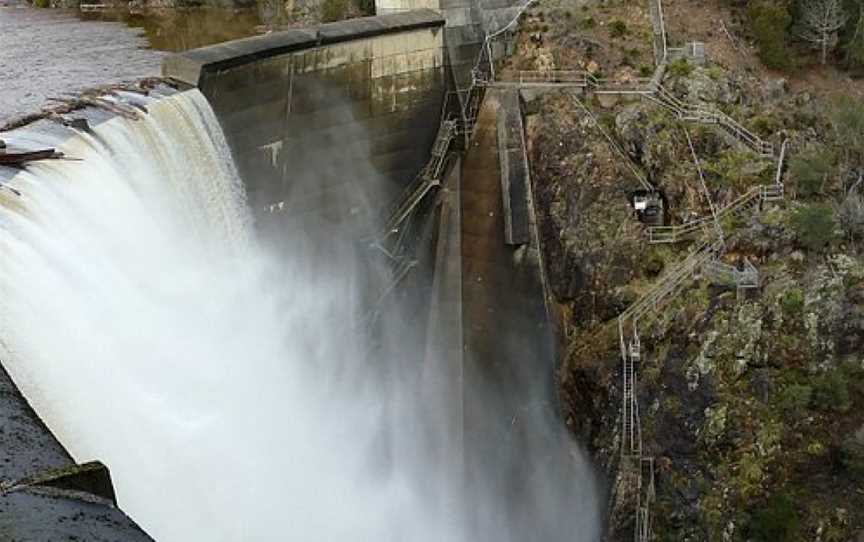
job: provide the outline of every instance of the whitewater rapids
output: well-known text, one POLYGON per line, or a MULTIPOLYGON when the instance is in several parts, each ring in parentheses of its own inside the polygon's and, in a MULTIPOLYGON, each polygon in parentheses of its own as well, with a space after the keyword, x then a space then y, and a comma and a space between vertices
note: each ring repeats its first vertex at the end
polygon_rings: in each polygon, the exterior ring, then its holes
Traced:
MULTIPOLYGON (((35 163, 10 183, 22 196, 0 189, 0 359, 29 402, 77 462, 99 459, 111 469, 120 507, 159 542, 222 541, 419 541, 425 542, 524 541, 525 528, 494 512, 499 498, 477 490, 465 495, 452 480, 459 467, 426 453, 430 442, 448 438, 433 413, 439 405, 416 404, 416 380, 381 369, 361 325, 363 286, 388 277, 358 278, 371 272, 348 245, 334 245, 326 265, 298 251, 276 254, 257 238, 242 184, 215 116, 200 92, 189 91, 152 103, 143 121, 116 118, 65 142, 58 150, 82 160, 35 163), (479 530, 472 514, 493 518, 479 530)), ((555 524, 561 540, 591 542, 599 537, 596 489, 587 463, 577 456, 575 474, 559 472, 524 457, 537 481, 537 526, 555 524)), ((309 232, 293 231, 285 234, 303 237, 309 232)))

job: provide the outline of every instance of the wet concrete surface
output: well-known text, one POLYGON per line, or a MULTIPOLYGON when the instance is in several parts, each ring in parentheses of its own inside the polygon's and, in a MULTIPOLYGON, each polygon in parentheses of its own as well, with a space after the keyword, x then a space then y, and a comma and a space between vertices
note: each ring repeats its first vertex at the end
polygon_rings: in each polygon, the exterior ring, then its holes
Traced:
POLYGON ((129 81, 159 74, 161 60, 165 53, 147 49, 149 43, 140 30, 132 29, 119 22, 92 22, 79 20, 73 10, 36 9, 17 2, 0 7, 0 126, 14 118, 39 111, 53 97, 61 97, 87 88, 129 81))
POLYGON ((0 542, 53 542, 77 540, 91 542, 121 541, 125 542, 152 541, 138 526, 109 500, 87 493, 37 486, 16 488, 17 483, 28 477, 37 477, 52 470, 73 467, 76 463, 40 420, 17 390, 5 370, 0 365, 0 542))
POLYGON ((497 136, 498 97, 488 92, 475 127, 476 133, 462 164, 461 215, 462 308, 464 352, 464 426, 467 482, 470 493, 485 485, 501 502, 502 517, 477 515, 477 532, 492 533, 507 516, 510 540, 563 540, 589 523, 576 512, 590 501, 589 481, 573 458, 574 444, 562 428, 553 399, 553 372, 556 356, 554 333, 546 310, 538 260, 527 256, 528 247, 506 245, 497 136), (559 479, 544 479, 542 473, 552 473, 559 479))
POLYGON ((153 542, 147 535, 121 511, 108 502, 75 492, 29 488, 11 492, 0 497, 0 540, 7 542, 53 542, 70 541, 93 542, 153 542))
POLYGON ((17 390, 5 370, 0 365, 0 481, 13 482, 45 470, 69 466, 75 463, 66 451, 46 428, 17 390))

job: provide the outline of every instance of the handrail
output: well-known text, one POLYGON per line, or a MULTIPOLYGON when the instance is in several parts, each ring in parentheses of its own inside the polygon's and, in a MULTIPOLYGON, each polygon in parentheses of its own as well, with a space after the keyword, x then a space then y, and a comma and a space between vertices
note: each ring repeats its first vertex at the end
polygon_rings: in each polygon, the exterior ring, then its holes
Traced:
POLYGON ((433 187, 440 185, 440 178, 448 150, 457 133, 457 121, 448 118, 440 124, 438 132, 432 146, 429 160, 411 182, 405 188, 402 193, 393 203, 387 212, 387 216, 381 237, 386 238, 396 230, 396 228, 433 187))
POLYGON ((648 98, 675 113, 682 120, 692 121, 707 124, 717 124, 732 132, 732 135, 746 146, 761 156, 770 156, 774 154, 774 149, 772 144, 763 140, 736 120, 723 112, 713 108, 709 109, 697 104, 687 104, 673 94, 661 84, 657 83, 654 88, 655 94, 648 98))
MULTIPOLYGON (((654 226, 648 228, 649 242, 675 242, 685 236, 701 231, 707 231, 709 222, 713 221, 714 217, 704 217, 681 225, 665 226, 654 226)), ((736 213, 748 204, 756 200, 769 201, 773 198, 782 197, 782 190, 778 191, 774 185, 758 185, 752 187, 746 192, 721 209, 716 214, 716 220, 722 220, 736 213)))
POLYGON ((575 94, 571 93, 570 96, 574 103, 587 114, 595 126, 624 161, 628 168, 646 191, 651 191, 656 189, 636 168, 632 162, 632 160, 626 153, 604 129, 599 121, 575 94))
POLYGON ((658 282, 650 290, 634 303, 618 317, 623 323, 628 320, 637 321, 651 308, 658 308, 664 297, 670 294, 703 263, 723 245, 718 241, 710 242, 705 240, 686 258, 678 264, 658 282))

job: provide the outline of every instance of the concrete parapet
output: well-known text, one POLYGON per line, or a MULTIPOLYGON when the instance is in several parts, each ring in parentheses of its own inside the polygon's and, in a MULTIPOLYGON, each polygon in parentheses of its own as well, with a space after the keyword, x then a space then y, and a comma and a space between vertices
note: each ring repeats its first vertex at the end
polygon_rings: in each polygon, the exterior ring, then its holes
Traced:
POLYGON ((529 242, 529 219, 527 190, 528 176, 527 158, 525 152, 521 110, 517 89, 500 93, 497 123, 497 137, 502 190, 502 204, 504 219, 504 242, 509 245, 521 245, 529 242))
POLYGON ((191 86, 200 86, 205 74, 281 56, 302 50, 340 43, 427 28, 434 28, 444 25, 444 20, 434 11, 421 9, 408 12, 400 12, 384 16, 369 17, 324 24, 314 28, 301 28, 231 41, 200 48, 169 56, 163 63, 162 70, 163 75, 191 86))
POLYGON ((446 89, 443 17, 428 9, 339 22, 235 41, 170 56, 163 65, 163 75, 200 89, 215 110, 246 186, 253 211, 258 217, 275 203, 284 202, 281 208, 304 209, 304 217, 314 216, 318 205, 324 206, 318 216, 354 216, 356 209, 369 207, 350 186, 359 182, 375 183, 375 199, 383 202, 396 195, 426 162, 437 128, 446 89))

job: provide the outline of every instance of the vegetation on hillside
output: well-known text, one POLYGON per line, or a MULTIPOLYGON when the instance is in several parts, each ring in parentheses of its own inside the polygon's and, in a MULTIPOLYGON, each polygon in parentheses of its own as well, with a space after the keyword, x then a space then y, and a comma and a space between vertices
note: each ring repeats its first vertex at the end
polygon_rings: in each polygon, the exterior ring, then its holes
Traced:
MULTIPOLYGON (((803 3, 764 0, 694 3, 669 0, 666 13, 692 15, 685 23, 670 22, 670 38, 676 45, 690 38, 708 42, 710 64, 701 67, 678 60, 668 68, 664 85, 683 100, 720 109, 778 147, 788 138, 789 160, 783 177, 787 198, 724 220, 727 264, 752 263, 760 272, 760 288, 739 293, 734 287, 703 277, 692 280, 655 320, 644 322, 639 402, 645 451, 656 459, 657 500, 652 514, 657 540, 794 541, 847 542, 864 533, 864 433, 864 101, 838 93, 836 70, 822 70, 822 60, 854 75, 862 66, 855 63, 859 2, 842 2, 844 26, 833 36, 803 30, 803 3), (698 26, 703 10, 726 22, 722 34, 714 24, 698 26)), ((713 203, 721 208, 754 186, 773 182, 777 163, 760 158, 713 127, 683 123, 649 101, 586 98, 597 124, 567 97, 551 94, 527 101, 530 160, 549 285, 557 303, 566 357, 559 378, 567 423, 613 479, 619 455, 621 386, 616 317, 687 255, 692 244, 649 246, 628 205, 628 196, 640 186, 626 162, 663 190, 672 224, 711 215, 682 131, 691 133, 713 203), (626 154, 626 159, 611 148, 600 126, 626 154)), ((525 14, 515 57, 500 69, 588 69, 619 80, 651 71, 650 28, 644 3, 574 8, 565 0, 547 0, 525 14)), ((610 527, 612 540, 632 535, 632 514, 613 512, 610 527)), ((860 93, 864 85, 843 79, 844 87, 860 93)))

